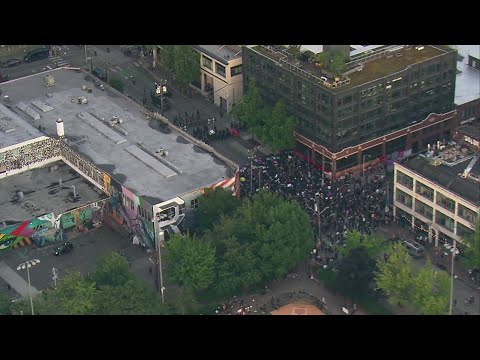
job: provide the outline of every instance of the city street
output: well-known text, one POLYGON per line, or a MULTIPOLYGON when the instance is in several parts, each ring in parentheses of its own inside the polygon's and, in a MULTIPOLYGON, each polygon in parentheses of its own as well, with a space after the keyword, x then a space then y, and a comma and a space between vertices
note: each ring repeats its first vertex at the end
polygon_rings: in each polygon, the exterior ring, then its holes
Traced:
MULTIPOLYGON (((154 277, 148 272, 151 264, 147 253, 139 246, 131 244, 127 235, 118 233, 111 230, 105 226, 79 235, 70 241, 74 247, 73 251, 59 256, 54 256, 53 251, 59 244, 53 245, 43 248, 28 248, 25 255, 30 259, 39 259, 40 263, 30 268, 31 285, 40 291, 54 285, 52 268, 57 268, 60 280, 69 271, 78 271, 84 274, 94 271, 98 260, 105 255, 115 251, 125 254, 130 262, 132 271, 138 276, 148 282, 155 289, 154 277)), ((0 253, 0 262, 4 263, 23 278, 26 283, 27 275, 26 270, 17 271, 17 266, 26 260, 24 254, 25 248, 8 250, 0 253)), ((11 283, 9 288, 5 279, 1 279, 0 283, 2 287, 0 291, 13 298, 21 297, 11 289, 16 285, 11 283)))

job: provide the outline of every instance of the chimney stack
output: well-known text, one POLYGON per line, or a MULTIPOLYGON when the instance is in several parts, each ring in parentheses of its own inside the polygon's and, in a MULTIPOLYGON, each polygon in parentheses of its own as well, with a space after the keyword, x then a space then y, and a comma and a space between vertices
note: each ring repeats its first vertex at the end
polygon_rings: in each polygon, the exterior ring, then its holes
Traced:
POLYGON ((56 120, 57 134, 59 138, 63 138, 64 136, 64 127, 63 120, 59 118, 59 119, 56 120))

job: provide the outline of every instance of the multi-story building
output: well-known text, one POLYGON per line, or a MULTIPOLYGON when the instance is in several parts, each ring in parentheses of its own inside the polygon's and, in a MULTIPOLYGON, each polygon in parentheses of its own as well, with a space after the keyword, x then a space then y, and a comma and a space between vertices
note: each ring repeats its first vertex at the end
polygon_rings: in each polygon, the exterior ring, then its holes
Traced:
MULTIPOLYGON (((6 183, 28 171, 58 162, 68 165, 72 174, 78 174, 97 190, 91 195, 77 185, 77 190, 81 191, 84 204, 74 195, 76 206, 96 202, 100 192, 102 203, 102 215, 105 223, 128 230, 139 243, 152 248, 161 240, 161 233, 172 234, 192 225, 198 205, 198 200, 206 188, 222 187, 233 192, 238 190, 238 165, 220 155, 213 149, 172 125, 158 114, 153 114, 107 86, 102 90, 99 83, 92 84, 82 71, 62 68, 17 79, 0 84, 2 95, 0 102, 0 198, 9 200, 11 196, 7 189, 14 188, 6 183), (46 74, 55 79, 54 84, 45 82, 46 74)), ((45 206, 45 213, 61 213, 72 210, 61 203, 54 212, 46 209, 63 194, 57 192, 65 186, 71 186, 74 176, 64 176, 58 181, 47 185, 49 192, 44 192, 45 199, 35 200, 35 204, 29 203, 27 209, 45 206)), ((19 240, 12 238, 24 234, 16 227, 0 230, 0 248, 10 246, 19 240)), ((27 224, 43 210, 29 212, 31 218, 18 210, 18 217, 0 218, 0 222, 9 221, 27 224)), ((47 224, 54 224, 56 220, 52 214, 48 220, 40 219, 47 224)), ((74 219, 76 224, 81 225, 81 214, 75 214, 74 219)), ((29 187, 24 190, 25 199, 33 192, 29 187)), ((0 215, 6 216, 6 209, 0 215)))
MULTIPOLYGON (((283 100, 288 110, 300 120, 295 134, 297 151, 316 162, 336 178, 348 171, 359 171, 365 166, 385 159, 389 156, 394 160, 411 152, 415 153, 434 141, 449 139, 454 125, 454 103, 457 50, 446 46, 374 45, 353 47, 343 71, 335 73, 318 63, 314 52, 305 51, 291 54, 286 46, 278 45, 243 46, 244 83, 247 88, 250 80, 255 79, 266 98, 274 101, 283 100)), ((322 50, 344 52, 345 49, 325 45, 322 50)))
POLYGON ((226 111, 230 111, 241 100, 243 96, 242 54, 241 56, 242 48, 238 45, 194 45, 194 49, 200 53, 200 64, 201 80, 200 78, 201 91, 206 97, 210 101, 214 103, 222 109, 226 111))
POLYGON ((461 242, 462 238, 473 233, 480 216, 480 153, 477 148, 459 137, 457 142, 452 141, 445 145, 441 143, 429 144, 427 152, 416 157, 394 164, 394 215, 401 225, 414 229, 417 234, 423 235, 437 247, 440 241, 452 244, 454 240, 461 242))

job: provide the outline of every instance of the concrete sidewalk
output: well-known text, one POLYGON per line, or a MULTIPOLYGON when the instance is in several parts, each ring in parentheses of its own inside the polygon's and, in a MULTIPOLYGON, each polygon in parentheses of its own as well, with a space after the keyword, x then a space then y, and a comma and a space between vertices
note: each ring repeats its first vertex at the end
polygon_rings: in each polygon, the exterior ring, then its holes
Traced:
MULTIPOLYGON (((23 297, 29 297, 29 285, 25 280, 3 261, 0 261, 0 277, 5 281, 19 294, 23 297)), ((32 295, 36 295, 40 293, 36 288, 32 286, 31 288, 32 292, 32 295)), ((20 271, 26 271, 25 269, 20 271)))

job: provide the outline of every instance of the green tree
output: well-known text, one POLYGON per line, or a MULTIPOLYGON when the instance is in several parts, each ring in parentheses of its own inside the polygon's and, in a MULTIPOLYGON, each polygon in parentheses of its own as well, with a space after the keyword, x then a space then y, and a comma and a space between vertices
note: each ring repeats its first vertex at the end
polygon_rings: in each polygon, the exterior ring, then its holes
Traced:
POLYGON ((273 151, 292 149, 295 143, 294 136, 294 131, 297 125, 298 121, 294 116, 289 116, 286 111, 284 103, 282 101, 278 101, 273 110, 266 118, 265 125, 263 131, 263 138, 271 147, 273 151))
POLYGON ((131 279, 120 285, 115 286, 107 285, 103 286, 96 292, 95 301, 95 313, 102 315, 156 315, 167 314, 168 310, 166 306, 162 304, 160 297, 153 291, 147 283, 142 280, 136 279, 131 279))
POLYGON ((123 92, 124 90, 124 82, 120 79, 116 77, 111 77, 109 80, 109 84, 115 89, 120 92, 123 92))
POLYGON ((198 307, 198 304, 194 293, 191 289, 183 287, 172 287, 169 291, 171 302, 173 304, 174 310, 173 310, 175 314, 183 315, 188 314, 198 307))
POLYGON ((174 56, 175 60, 174 64, 174 68, 176 76, 176 79, 181 85, 186 86, 192 82, 200 77, 200 57, 199 53, 194 50, 191 45, 176 45, 174 48, 174 56))
POLYGON ((0 294, 0 315, 10 315, 11 313, 11 302, 9 298, 5 295, 4 294, 0 294))
POLYGON ((464 252, 465 264, 470 268, 476 268, 474 267, 480 268, 480 220, 476 225, 476 229, 474 233, 469 236, 462 238, 463 242, 466 246, 465 253, 464 252))
POLYGON ((315 59, 316 62, 321 65, 321 67, 327 68, 328 67, 331 60, 331 53, 324 51, 321 52, 316 54, 315 59))
POLYGON ((238 198, 232 195, 231 191, 220 188, 216 188, 214 189, 206 189, 204 195, 199 198, 198 226, 197 230, 201 233, 205 232, 208 229, 212 228, 216 221, 223 215, 227 216, 232 215, 240 203, 238 198))
POLYGON ((259 282, 261 278, 257 265, 257 260, 249 244, 240 244, 235 237, 230 237, 224 239, 220 244, 216 245, 216 279, 214 284, 216 293, 222 296, 227 296, 232 295, 241 289, 244 289, 259 282))
POLYGON ((411 302, 412 296, 414 272, 413 263, 407 250, 403 244, 399 243, 394 244, 389 246, 386 251, 387 260, 381 257, 377 259, 377 270, 375 277, 376 285, 386 293, 389 294, 389 301, 393 304, 408 304, 411 302))
POLYGON ((263 279, 279 278, 285 275, 299 263, 307 258, 314 245, 312 228, 308 216, 297 203, 288 201, 268 191, 260 191, 250 200, 245 200, 236 213, 238 217, 237 238, 252 244, 252 250, 257 258, 258 267, 263 279))
POLYGON ((434 270, 429 259, 426 265, 417 272, 413 279, 413 304, 419 312, 424 315, 444 315, 448 313, 449 307, 450 281, 448 274, 442 271, 438 271, 434 270))
POLYGON ((115 252, 113 252, 101 258, 92 276, 92 280, 95 282, 98 287, 107 286, 105 285, 116 286, 120 286, 131 280, 133 280, 134 276, 130 269, 128 261, 122 256, 115 252))
POLYGON ((265 112, 265 102, 262 97, 261 92, 256 83, 255 80, 251 80, 248 85, 248 89, 241 102, 237 104, 234 111, 234 115, 238 116, 241 122, 245 124, 249 130, 249 131, 258 136, 262 134, 262 130, 266 113, 265 112))
POLYGON ((198 290, 205 289, 212 284, 214 279, 215 257, 215 250, 209 241, 202 241, 188 234, 183 237, 176 235, 171 238, 167 244, 167 249, 165 258, 168 268, 170 279, 192 290, 198 290))
POLYGON ((174 70, 175 64, 175 59, 174 50, 175 46, 173 45, 161 45, 160 48, 160 61, 163 66, 167 69, 170 70, 174 70))
POLYGON ((338 272, 336 278, 336 288, 344 295, 353 298, 358 298, 368 293, 370 284, 373 278, 375 269, 375 261, 364 247, 356 247, 349 252, 347 256, 343 257, 340 261, 338 267, 338 272))
POLYGON ((78 272, 73 272, 66 275, 63 279, 58 281, 56 290, 52 289, 46 291, 43 296, 37 296, 35 299, 35 313, 45 315, 81 315, 94 314, 95 306, 96 287, 95 283, 87 280, 78 272))
POLYGON ((363 248, 371 258, 375 258, 383 254, 387 247, 385 240, 382 235, 370 235, 362 234, 357 231, 351 231, 347 233, 347 237, 345 241, 346 246, 339 248, 339 253, 343 256, 348 256, 351 251, 358 248, 363 248))
POLYGON ((330 65, 330 71, 334 73, 334 75, 338 76, 342 74, 345 71, 346 65, 345 57, 341 54, 335 54, 332 59, 330 65))

